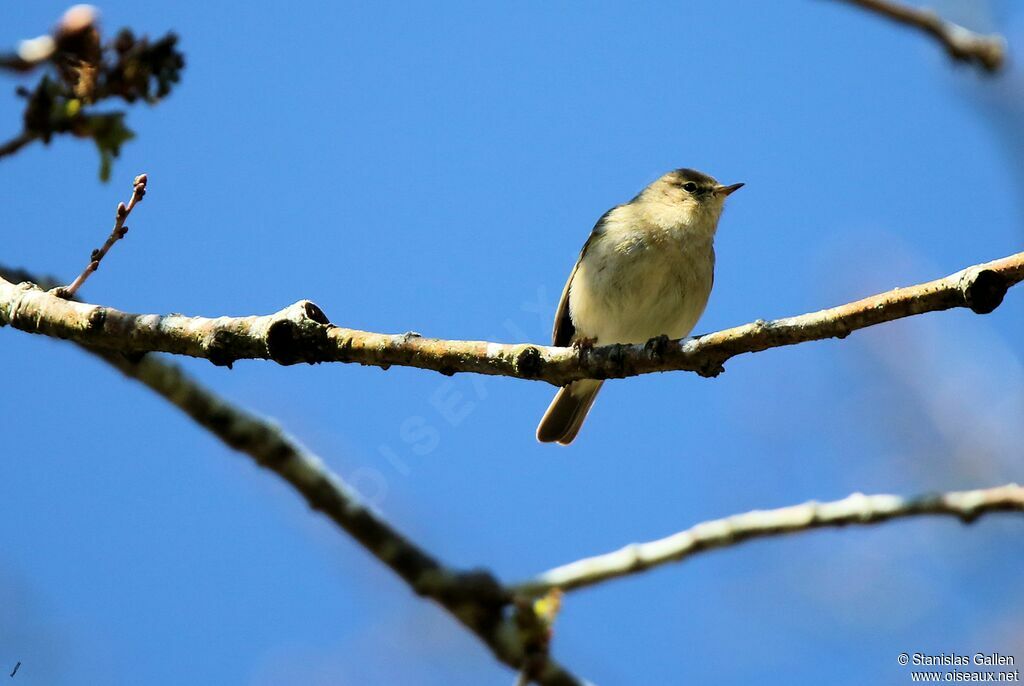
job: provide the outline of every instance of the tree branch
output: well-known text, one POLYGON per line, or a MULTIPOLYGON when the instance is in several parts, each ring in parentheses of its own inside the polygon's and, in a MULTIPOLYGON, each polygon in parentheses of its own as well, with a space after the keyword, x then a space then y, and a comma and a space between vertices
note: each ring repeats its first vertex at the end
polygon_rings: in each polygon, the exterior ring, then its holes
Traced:
MULTIPOLYGON (((137 362, 132 362, 113 352, 90 350, 127 375, 139 381, 173 404, 228 446, 249 456, 260 466, 272 471, 292 486, 312 508, 323 513, 381 562, 401 577, 414 592, 437 602, 484 642, 498 659, 514 669, 522 669, 525 656, 516 625, 505 610, 514 597, 487 570, 459 571, 445 566, 393 527, 363 503, 355 493, 317 457, 278 427, 229 403, 184 374, 181 370, 150 355, 137 362)), ((548 660, 543 671, 537 674, 538 683, 566 686, 580 683, 556 663, 548 660)))
POLYGON ((1003 67, 1007 41, 1000 35, 981 35, 942 18, 932 10, 904 5, 888 0, 842 0, 848 3, 877 14, 898 23, 911 27, 931 36, 942 45, 952 59, 968 63, 974 63, 992 74, 1003 67))
POLYGON ((17 152, 22 148, 37 139, 38 135, 28 131, 25 131, 0 145, 0 158, 11 155, 17 152))
POLYGON ((945 515, 957 517, 967 524, 983 514, 995 512, 1024 512, 1024 489, 1014 483, 1000 487, 907 498, 894 495, 867 495, 856 493, 844 499, 827 503, 810 502, 800 505, 770 510, 755 511, 700 523, 686 530, 655 541, 629 545, 615 552, 584 559, 550 570, 532 580, 512 586, 516 593, 527 596, 544 594, 556 588, 565 591, 586 587, 611 579, 641 572, 663 564, 681 561, 702 551, 734 545, 750 539, 807 531, 818 528, 873 524, 899 518, 927 515, 945 515))
POLYGON ((72 298, 89 277, 93 273, 98 269, 102 260, 115 243, 126 235, 128 228, 124 223, 136 205, 142 200, 146 193, 146 187, 148 179, 146 174, 140 174, 133 180, 133 193, 127 206, 122 202, 118 204, 115 215, 115 224, 110 234, 102 247, 92 251, 89 263, 72 283, 66 287, 58 287, 53 293, 63 298, 72 298))
POLYGON ((387 368, 392 365, 411 366, 445 373, 468 372, 541 380, 560 386, 580 378, 622 378, 646 373, 685 370, 712 377, 723 371, 724 362, 737 355, 827 338, 843 338, 853 331, 921 313, 963 307, 987 314, 999 305, 1008 288, 1024 280, 1024 252, 967 268, 946 277, 907 288, 900 288, 825 310, 767 322, 763 320, 681 341, 654 338, 645 345, 613 345, 585 348, 430 339, 413 334, 388 335, 334 327, 316 304, 302 300, 272 315, 216 318, 130 314, 102 306, 65 301, 28 283, 17 285, 0 278, 0 325, 129 354, 164 352, 208 359, 215 364, 230 366, 237 359, 270 359, 282 364, 330 362, 353 362, 387 368))
MULTIPOLYGON (((545 655, 542 665, 536 662, 532 624, 523 629, 522 611, 514 608, 515 598, 494 576, 485 570, 461 571, 444 566, 362 502, 358 495, 319 458, 276 425, 238 407, 199 384, 177 367, 149 354, 135 361, 118 352, 82 346, 83 348, 154 391, 231 448, 249 456, 257 465, 272 471, 298 491, 312 509, 320 511, 406 582, 416 594, 435 600, 490 648, 496 658, 516 670, 532 668, 531 676, 540 684, 555 686, 576 686, 583 683, 545 655)), ((37 281, 29 273, 0 268, 0 277, 19 281, 37 281)), ((46 279, 45 287, 56 287, 54 279, 46 279)))

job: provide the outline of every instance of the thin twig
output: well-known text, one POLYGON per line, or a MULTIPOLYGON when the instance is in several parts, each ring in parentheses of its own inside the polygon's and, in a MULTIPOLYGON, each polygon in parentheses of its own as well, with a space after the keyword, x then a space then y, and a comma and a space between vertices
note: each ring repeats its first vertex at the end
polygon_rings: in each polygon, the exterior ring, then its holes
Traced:
POLYGON ((704 522, 676 534, 654 541, 629 545, 615 552, 584 559, 550 570, 533 579, 513 586, 520 595, 540 595, 556 588, 566 591, 586 587, 614 578, 633 574, 665 564, 680 561, 706 550, 734 545, 750 539, 806 531, 819 528, 870 524, 901 518, 928 515, 948 515, 969 523, 981 515, 997 512, 1024 512, 1024 489, 1014 483, 1000 487, 911 497, 854 494, 844 499, 826 503, 810 502, 800 505, 770 510, 756 511, 704 522))
POLYGON ((132 195, 128 204, 121 202, 117 206, 115 218, 115 224, 109 236, 101 248, 92 251, 89 263, 82 272, 69 286, 54 288, 54 294, 65 299, 73 297, 89 277, 93 273, 98 269, 102 260, 114 244, 126 235, 128 228, 124 223, 134 208, 145 196, 148 178, 146 174, 141 174, 134 178, 132 195))
POLYGON ((8 324, 23 331, 71 340, 124 353, 165 352, 203 358, 224 366, 240 359, 270 359, 282 364, 329 362, 353 362, 386 368, 392 365, 411 366, 445 373, 470 372, 545 381, 559 386, 582 378, 622 378, 646 373, 685 370, 711 377, 723 371, 725 362, 736 355, 831 338, 843 338, 855 330, 927 312, 966 307, 978 313, 990 312, 999 305, 1008 288, 1024 280, 1024 252, 987 263, 976 265, 937 280, 890 291, 830 309, 767 322, 762 320, 685 340, 654 339, 645 345, 610 345, 588 348, 429 339, 407 334, 388 335, 335 327, 314 303, 302 300, 272 315, 215 318, 128 314, 109 307, 64 301, 27 284, 16 285, 0 278, 0 327, 8 324))
POLYGON ((0 145, 0 158, 14 154, 24 147, 38 138, 37 134, 27 131, 23 132, 0 145))
POLYGON ((5 70, 17 72, 25 72, 31 70, 37 64, 24 60, 21 56, 16 53, 0 53, 0 70, 5 70))
POLYGON ((937 13, 929 9, 909 6, 887 0, 842 0, 896 22, 919 30, 933 37, 944 47, 951 58, 960 61, 977 64, 990 73, 996 72, 1003 66, 1006 49, 1006 40, 1000 35, 981 35, 940 17, 937 13))

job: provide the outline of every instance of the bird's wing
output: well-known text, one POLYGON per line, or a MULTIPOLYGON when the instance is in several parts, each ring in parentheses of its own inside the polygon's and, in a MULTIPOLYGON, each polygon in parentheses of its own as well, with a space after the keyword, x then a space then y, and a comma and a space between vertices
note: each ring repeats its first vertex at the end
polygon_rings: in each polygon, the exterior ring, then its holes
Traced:
POLYGON ((564 286, 556 311, 552 335, 552 345, 557 346, 566 346, 570 345, 575 334, 575 327, 572 321, 569 306, 569 298, 571 285, 581 260, 577 260, 564 286))
POLYGON ((557 346, 567 346, 572 343, 576 333, 576 329, 571 317, 569 301, 572 282, 585 255, 589 246, 596 236, 603 232, 606 219, 618 206, 607 211, 597 222, 583 247, 563 289, 556 311, 552 335, 552 345, 557 346))

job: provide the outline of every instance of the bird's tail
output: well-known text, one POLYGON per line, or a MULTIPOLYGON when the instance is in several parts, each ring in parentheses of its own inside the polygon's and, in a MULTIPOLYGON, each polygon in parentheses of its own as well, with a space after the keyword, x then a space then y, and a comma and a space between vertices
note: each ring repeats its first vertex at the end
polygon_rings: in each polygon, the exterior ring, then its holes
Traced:
POLYGON ((536 435, 539 442, 557 442, 563 445, 568 445, 575 439, 604 381, 584 379, 575 381, 560 389, 538 425, 536 435))

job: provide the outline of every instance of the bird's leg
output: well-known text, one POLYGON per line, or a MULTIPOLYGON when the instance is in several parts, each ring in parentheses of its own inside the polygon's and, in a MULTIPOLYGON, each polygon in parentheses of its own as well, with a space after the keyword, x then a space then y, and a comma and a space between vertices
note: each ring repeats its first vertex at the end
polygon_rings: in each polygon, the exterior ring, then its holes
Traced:
POLYGON ((669 341, 671 340, 668 335, 662 334, 649 340, 645 345, 645 349, 654 357, 662 357, 668 346, 669 341))
POLYGON ((597 339, 593 337, 581 337, 573 340, 572 343, 572 347, 578 351, 589 351, 594 347, 597 342, 597 339))

